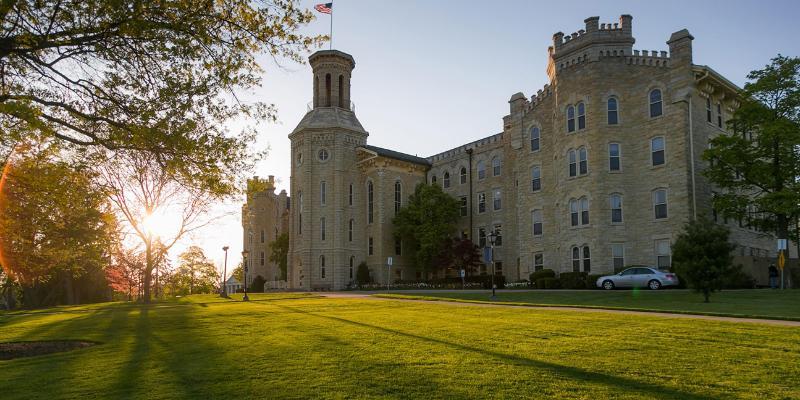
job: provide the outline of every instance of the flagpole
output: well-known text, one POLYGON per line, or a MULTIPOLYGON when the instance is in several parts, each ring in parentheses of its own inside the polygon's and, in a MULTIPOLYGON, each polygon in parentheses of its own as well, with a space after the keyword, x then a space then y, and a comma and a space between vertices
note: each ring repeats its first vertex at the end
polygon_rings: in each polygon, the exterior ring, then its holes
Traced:
POLYGON ((330 35, 329 50, 332 50, 332 34, 333 16, 333 11, 331 8, 330 21, 330 35))

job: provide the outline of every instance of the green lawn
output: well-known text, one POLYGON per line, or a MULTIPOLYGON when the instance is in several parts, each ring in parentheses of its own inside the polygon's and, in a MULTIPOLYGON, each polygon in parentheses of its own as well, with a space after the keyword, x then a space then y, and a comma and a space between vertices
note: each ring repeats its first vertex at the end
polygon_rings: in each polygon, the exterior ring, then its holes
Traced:
MULTIPOLYGON (((757 290, 731 290, 713 293, 710 303, 703 303, 703 295, 687 290, 664 290, 660 291, 640 290, 620 290, 610 291, 594 290, 572 291, 548 290, 519 292, 511 291, 498 292, 495 302, 548 306, 554 305, 636 310, 666 311, 684 313, 793 320, 800 320, 800 290, 782 290, 761 289, 757 290)), ((489 301, 490 292, 476 293, 462 293, 451 291, 415 293, 411 291, 405 291, 400 295, 389 295, 397 297, 412 297, 433 300, 446 300, 489 301)))
POLYGON ((800 398, 800 329, 765 325, 550 310, 487 308, 439 303, 414 303, 386 300, 328 299, 302 295, 256 295, 251 303, 220 300, 211 296, 198 296, 145 307, 121 303, 44 310, 33 313, 0 313, 0 342, 48 339, 80 339, 101 342, 98 346, 73 352, 0 362, 0 396, 3 400, 80 398, 141 399, 368 398, 627 398, 631 399, 800 398))

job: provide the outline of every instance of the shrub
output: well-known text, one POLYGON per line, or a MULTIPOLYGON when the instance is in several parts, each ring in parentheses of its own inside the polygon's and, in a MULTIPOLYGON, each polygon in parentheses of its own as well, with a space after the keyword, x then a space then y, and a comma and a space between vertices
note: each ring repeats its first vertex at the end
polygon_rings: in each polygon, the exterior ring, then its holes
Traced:
POLYGON ((554 270, 550 269, 542 269, 544 270, 536 271, 530 274, 530 282, 537 282, 535 281, 541 278, 555 278, 556 274, 554 270))
POLYGON ((562 272, 559 277, 561 288, 568 289, 583 289, 587 287, 586 283, 587 273, 583 272, 562 272))
POLYGON ((257 275, 252 281, 249 289, 247 289, 251 292, 257 293, 264 292, 264 286, 266 282, 265 278, 260 275, 257 275))
POLYGON ((751 289, 755 287, 755 280, 750 275, 743 271, 743 266, 739 264, 731 268, 730 272, 723 278, 722 289, 751 289))
POLYGON ((357 267, 356 280, 359 286, 366 284, 371 283, 371 279, 369 270, 365 262, 361 262, 357 267))
POLYGON ((596 285, 597 280, 602 276, 605 276, 609 274, 588 274, 586 278, 586 283, 587 289, 599 289, 596 285))
POLYGON ((536 288, 541 289, 557 289, 561 287, 559 279, 551 277, 547 277, 545 278, 540 278, 536 280, 536 288))

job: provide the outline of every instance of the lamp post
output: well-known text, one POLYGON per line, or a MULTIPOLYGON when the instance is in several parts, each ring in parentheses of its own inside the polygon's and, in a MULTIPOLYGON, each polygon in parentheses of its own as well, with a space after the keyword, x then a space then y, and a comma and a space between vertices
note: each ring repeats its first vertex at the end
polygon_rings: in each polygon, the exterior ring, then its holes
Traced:
POLYGON ((242 259, 244 272, 243 275, 243 285, 244 295, 242 301, 249 301, 249 298, 247 294, 247 280, 248 268, 247 257, 249 253, 248 250, 243 250, 242 253, 242 259))
POLYGON ((229 248, 229 246, 223 246, 223 250, 225 254, 224 257, 224 267, 222 279, 221 297, 226 298, 228 297, 227 290, 226 282, 227 268, 227 256, 229 248))
POLYGON ((494 249, 494 247, 498 234, 496 230, 492 230, 489 234, 488 237, 491 249, 491 262, 492 270, 491 275, 492 273, 491 279, 492 291, 491 300, 495 300, 496 298, 495 272, 494 249))

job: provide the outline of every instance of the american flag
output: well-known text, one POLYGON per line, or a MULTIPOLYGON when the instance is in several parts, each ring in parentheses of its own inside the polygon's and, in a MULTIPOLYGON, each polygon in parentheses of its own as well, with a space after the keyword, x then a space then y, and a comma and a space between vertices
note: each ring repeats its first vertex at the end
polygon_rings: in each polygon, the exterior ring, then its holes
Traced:
POLYGON ((315 5, 315 10, 321 13, 330 14, 332 13, 332 7, 333 3, 332 2, 330 3, 323 3, 315 5))

